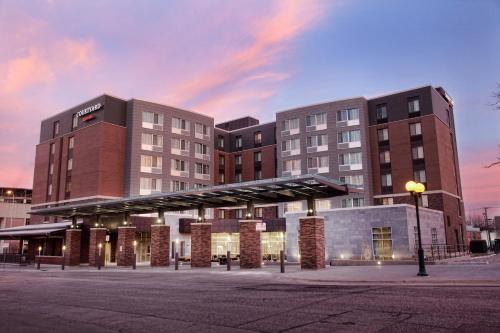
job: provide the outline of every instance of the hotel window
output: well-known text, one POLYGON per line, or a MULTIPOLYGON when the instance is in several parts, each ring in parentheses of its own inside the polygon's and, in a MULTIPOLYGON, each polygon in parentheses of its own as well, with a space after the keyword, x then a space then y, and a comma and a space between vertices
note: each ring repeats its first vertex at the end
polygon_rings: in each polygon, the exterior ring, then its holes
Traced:
POLYGON ((50 145, 50 154, 53 154, 51 155, 55 154, 55 145, 56 144, 52 143, 50 145))
POLYGON ((187 120, 179 118, 174 117, 173 119, 172 117, 172 132, 175 133, 182 134, 182 131, 189 132, 190 130, 190 122, 187 120))
POLYGON ((69 195, 71 191, 71 179, 67 179, 69 180, 66 180, 65 185, 65 199, 69 198, 69 195))
POLYGON ((379 156, 380 162, 380 164, 386 164, 391 162, 390 157, 390 151, 382 151, 384 152, 380 152, 379 156))
POLYGON ((188 183, 182 181, 174 180, 175 181, 171 181, 171 190, 172 192, 179 191, 183 191, 188 189, 188 183))
POLYGON ((293 119, 284 120, 282 123, 282 136, 285 135, 290 135, 297 134, 300 132, 299 127, 299 119, 297 118, 293 119))
POLYGON ((329 156, 317 156, 315 157, 307 158, 307 165, 308 169, 318 169, 317 171, 318 173, 322 173, 329 172, 329 156))
POLYGON ((50 184, 49 183, 47 192, 48 196, 51 196, 52 192, 52 184, 50 184))
POLYGON ((363 175, 352 175, 348 176, 343 176, 339 177, 340 181, 345 184, 358 187, 363 187, 364 183, 364 180, 363 175))
POLYGON ((224 148, 224 142, 225 144, 224 136, 218 136, 218 147, 220 148, 224 148))
POLYGON ((154 173, 161 173, 162 165, 162 157, 158 156, 141 155, 141 172, 154 173))
POLYGON ((322 199, 318 200, 315 200, 315 206, 317 210, 326 210, 331 208, 331 201, 328 199, 322 199))
POLYGON ((258 207, 254 209, 254 216, 257 218, 262 218, 263 216, 263 209, 262 207, 258 207))
POLYGON ((199 157, 200 158, 204 156, 202 155, 209 155, 209 148, 207 145, 199 143, 195 143, 195 157, 199 157))
POLYGON ((220 173, 219 171, 219 182, 220 184, 224 184, 225 182, 225 174, 222 170, 220 173))
POLYGON ((236 155, 235 158, 235 165, 237 166, 241 166, 242 164, 242 156, 240 155, 236 155))
POLYGON ((293 175, 300 175, 301 173, 301 160, 299 159, 295 159, 297 160, 287 160, 282 162, 282 169, 283 173, 290 173, 293 175))
POLYGON ((223 209, 219 209, 218 211, 218 215, 219 219, 225 219, 225 212, 227 212, 223 209))
POLYGON ((149 194, 153 192, 161 192, 161 179, 140 177, 140 189, 141 195, 145 194, 149 194))
POLYGON ((171 159, 171 164, 172 170, 179 171, 187 171, 188 169, 188 164, 187 162, 183 160, 173 159, 172 161, 171 159))
POLYGON ((346 199, 342 199, 342 200, 341 204, 342 208, 349 208, 356 207, 360 207, 364 205, 364 198, 348 198, 346 199))
POLYGON ((207 139, 210 137, 209 130, 208 126, 200 123, 195 123, 195 137, 201 139, 207 139))
POLYGON ((293 139, 282 141, 281 146, 282 152, 282 156, 287 156, 296 155, 300 154, 300 139, 296 138, 298 139, 293 139))
POLYGON ((78 116, 77 114, 73 114, 72 119, 72 130, 76 129, 78 125, 78 116))
POLYGON ((378 121, 385 120, 388 118, 387 111, 387 105, 385 104, 381 104, 376 106, 376 118, 378 121))
POLYGON ((59 133, 60 129, 60 125, 59 121, 55 121, 53 124, 53 137, 56 137, 59 133))
POLYGON ((361 165, 362 163, 362 156, 361 152, 350 152, 352 153, 339 154, 339 165, 352 165, 357 164, 361 165))
POLYGON ((353 109, 349 109, 341 110, 337 111, 337 122, 350 121, 359 120, 359 109, 355 108, 351 108, 353 109))
POLYGON ((163 136, 149 133, 142 133, 141 141, 143 150, 161 150, 159 149, 163 147, 163 136))
POLYGON ((393 205, 394 203, 394 201, 392 197, 385 197, 387 198, 382 198, 382 205, 393 205))
POLYGON ((410 114, 420 112, 419 98, 414 98, 416 97, 409 99, 408 104, 408 111, 410 114))
POLYGON ((236 149, 241 149, 242 147, 242 136, 236 136, 235 139, 235 145, 236 149))
POLYGON ((242 219, 244 216, 244 210, 242 209, 236 209, 235 214, 236 218, 238 219, 242 219))
POLYGON ((417 182, 425 183, 426 181, 426 173, 424 169, 420 170, 418 170, 414 171, 414 180, 417 182))
MULTIPOLYGON (((194 184, 193 185, 193 189, 197 190, 208 187, 208 185, 204 184, 196 183, 194 184)), ((208 210, 209 209, 207 209, 206 214, 208 210)))
POLYGON ((327 129, 327 117, 326 113, 318 113, 320 114, 307 115, 306 118, 306 131, 327 129))
POLYGON ((388 129, 386 128, 382 128, 384 129, 380 129, 377 131, 378 135, 378 141, 380 142, 384 141, 388 141, 389 139, 388 133, 388 129))
POLYGON ((53 175, 54 171, 54 164, 52 163, 50 163, 49 168, 49 175, 53 175))
POLYGON ((235 175, 235 182, 239 183, 240 182, 242 181, 242 173, 240 172, 236 172, 235 175))
POLYGON ((424 153, 423 146, 415 146, 417 147, 412 147, 412 156, 413 160, 423 159, 424 157, 424 153))
POLYGON ((417 123, 411 123, 410 126, 410 135, 413 136, 421 135, 422 134, 421 127, 421 123, 419 122, 417 123))
POLYGON ((254 173, 254 179, 257 180, 261 180, 262 178, 262 170, 255 170, 254 173))
POLYGON ((67 162, 67 171, 71 171, 72 169, 73 159, 71 158, 69 158, 67 162))
POLYGON ((375 259, 392 259, 393 252, 392 247, 392 231, 391 227, 378 227, 372 228, 373 250, 373 254, 375 259))
POLYGON ((255 132, 254 135, 254 145, 256 146, 260 146, 262 143, 262 132, 258 131, 260 132, 255 132))
POLYGON ((353 131, 349 131, 339 132, 337 135, 337 142, 340 143, 347 143, 360 142, 360 130, 351 130, 353 131))
POLYGON ((285 213, 290 212, 297 212, 302 211, 302 202, 300 201, 294 201, 296 202, 291 202, 285 203, 284 211, 285 213))
POLYGON ((68 141, 68 149, 73 149, 74 147, 74 137, 70 137, 68 141))
POLYGON ((389 172, 388 174, 382 174, 381 177, 381 183, 382 187, 392 187, 392 176, 389 172))
POLYGON ((159 130, 163 130, 163 114, 160 114, 152 112, 143 111, 142 114, 142 127, 145 128, 159 130))
POLYGON ((307 137, 306 141, 307 145, 307 148, 314 148, 323 147, 326 149, 322 149, 318 151, 323 151, 328 150, 328 137, 327 133, 322 135, 316 135, 307 137))
POLYGON ((171 153, 179 155, 180 154, 184 154, 189 153, 190 142, 184 139, 175 138, 171 138, 171 153))
POLYGON ((195 163, 195 172, 199 174, 205 175, 209 175, 209 165, 208 165, 201 163, 195 163))
POLYGON ((423 207, 427 208, 428 206, 428 195, 422 195, 418 197, 418 202, 421 207, 423 207))
POLYGON ((219 162, 219 166, 225 166, 225 156, 223 155, 219 155, 219 160, 218 158, 219 162))
POLYGON ((262 160, 262 152, 260 151, 256 152, 254 152, 254 162, 261 162, 262 160))

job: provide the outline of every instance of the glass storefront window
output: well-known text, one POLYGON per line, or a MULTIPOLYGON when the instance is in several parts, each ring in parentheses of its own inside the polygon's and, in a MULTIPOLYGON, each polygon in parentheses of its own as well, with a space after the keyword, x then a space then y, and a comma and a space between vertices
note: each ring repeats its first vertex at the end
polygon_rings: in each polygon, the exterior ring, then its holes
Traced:
POLYGON ((221 256, 226 255, 228 250, 231 252, 231 257, 239 255, 240 251, 239 233, 212 233, 211 254, 218 257, 221 256))
POLYGON ((284 245, 285 237, 284 232, 261 232, 261 241, 262 255, 264 260, 275 261, 279 261, 279 255, 281 250, 284 250, 284 245))
POLYGON ((387 259, 392 259, 393 252, 392 249, 392 231, 391 227, 378 227, 372 228, 373 246, 373 254, 375 259, 380 259, 384 260, 387 259))

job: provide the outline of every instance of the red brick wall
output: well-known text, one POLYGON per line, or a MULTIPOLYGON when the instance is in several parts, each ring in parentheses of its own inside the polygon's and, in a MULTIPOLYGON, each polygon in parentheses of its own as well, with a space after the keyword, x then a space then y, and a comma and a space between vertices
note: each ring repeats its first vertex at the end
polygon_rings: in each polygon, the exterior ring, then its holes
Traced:
POLYGON ((157 224, 155 225, 151 225, 151 266, 169 266, 170 262, 169 260, 170 238, 170 226, 166 225, 157 224))
POLYGON ((134 243, 135 237, 136 227, 132 226, 122 226, 118 228, 118 239, 117 243, 116 256, 117 266, 132 266, 135 259, 133 241, 134 243))
POLYGON ((261 244, 261 232, 256 230, 256 224, 262 221, 254 220, 240 220, 240 268, 260 268, 262 263, 261 244))
POLYGON ((211 223, 191 223, 191 267, 211 267, 211 223))
POLYGON ((90 266, 98 266, 99 262, 102 267, 104 264, 104 253, 105 249, 104 248, 106 240, 106 228, 91 228, 90 230, 89 253, 89 257, 88 261, 90 266), (99 243, 103 245, 100 251, 100 256, 99 253, 99 246, 98 248, 99 243))
POLYGON ((66 229, 65 244, 66 248, 64 256, 65 256, 65 265, 70 266, 76 266, 80 264, 81 237, 82 231, 81 229, 66 229))
POLYGON ((300 239, 299 237, 301 269, 321 269, 325 268, 325 250, 324 227, 324 221, 322 218, 314 217, 309 217, 305 218, 300 218, 300 239))

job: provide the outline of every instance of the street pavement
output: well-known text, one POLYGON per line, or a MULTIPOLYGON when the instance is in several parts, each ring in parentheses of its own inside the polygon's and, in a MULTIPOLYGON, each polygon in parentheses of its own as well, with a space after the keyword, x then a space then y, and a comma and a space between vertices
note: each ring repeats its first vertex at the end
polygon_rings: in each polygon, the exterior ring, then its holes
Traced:
POLYGON ((194 269, 184 266, 177 272, 172 267, 159 269, 139 266, 135 271, 129 268, 107 268, 100 271, 88 267, 68 268, 62 272, 58 266, 47 266, 38 271, 32 267, 0 266, 0 332, 250 332, 500 332, 500 264, 493 258, 490 263, 481 262, 428 266, 430 277, 415 279, 417 266, 389 266, 335 267, 319 271, 303 272, 296 266, 287 266, 287 273, 279 274, 279 266, 272 265, 258 270, 240 270, 236 267, 228 273, 223 266, 210 269, 194 269))

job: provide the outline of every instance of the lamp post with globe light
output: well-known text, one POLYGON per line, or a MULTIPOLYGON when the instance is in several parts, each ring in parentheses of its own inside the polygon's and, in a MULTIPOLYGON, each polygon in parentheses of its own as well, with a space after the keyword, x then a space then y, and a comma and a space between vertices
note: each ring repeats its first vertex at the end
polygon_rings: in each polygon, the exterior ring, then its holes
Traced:
POLYGON ((410 193, 410 195, 414 197, 415 204, 417 225, 418 239, 418 255, 419 269, 418 276, 428 276, 425 267, 424 252, 422 247, 421 236, 421 231, 419 213, 418 203, 418 199, 422 194, 425 190, 425 186, 421 183, 417 183, 413 181, 408 181, 405 186, 406 190, 410 193))

